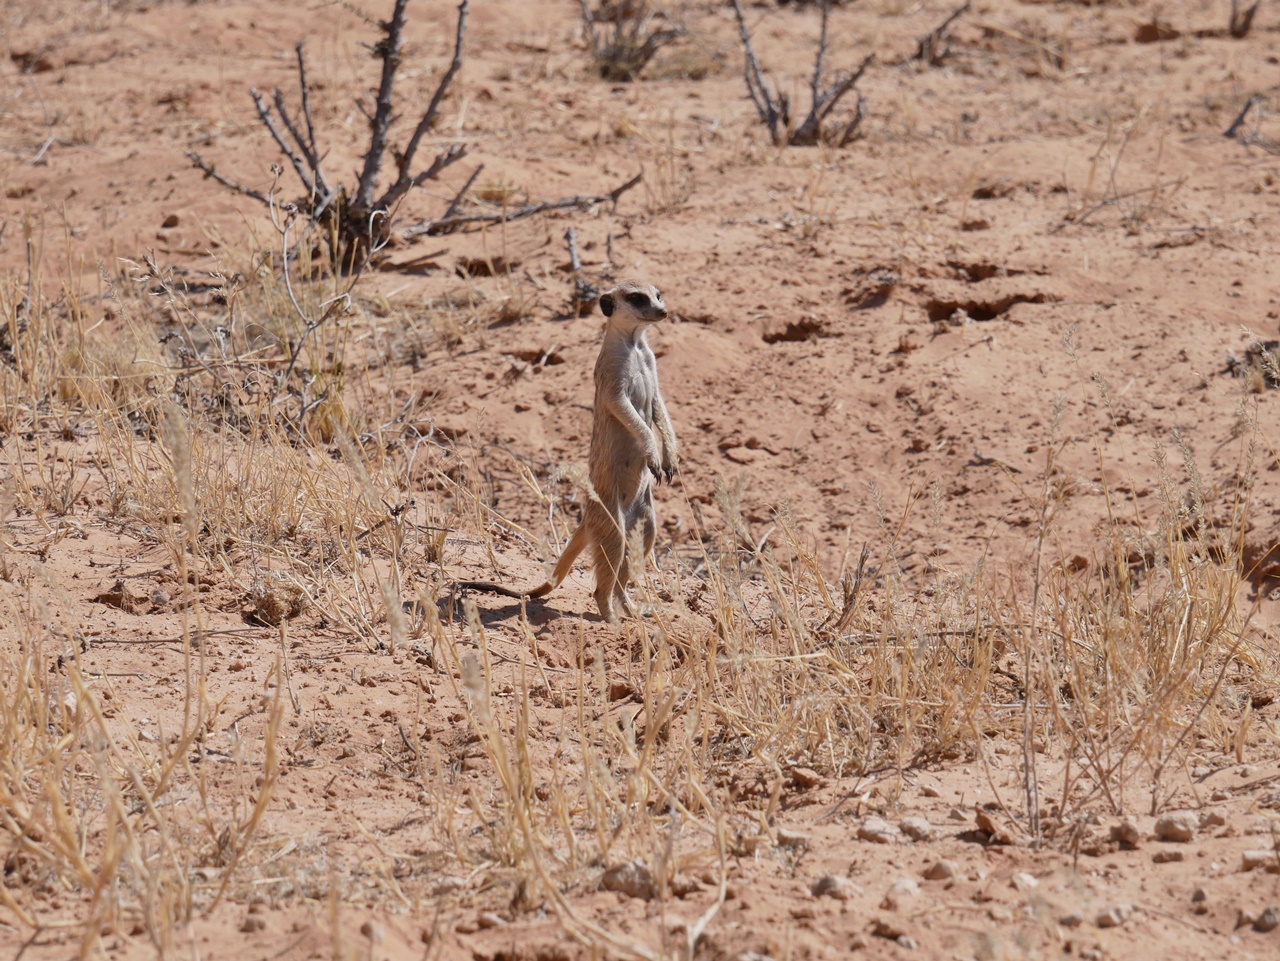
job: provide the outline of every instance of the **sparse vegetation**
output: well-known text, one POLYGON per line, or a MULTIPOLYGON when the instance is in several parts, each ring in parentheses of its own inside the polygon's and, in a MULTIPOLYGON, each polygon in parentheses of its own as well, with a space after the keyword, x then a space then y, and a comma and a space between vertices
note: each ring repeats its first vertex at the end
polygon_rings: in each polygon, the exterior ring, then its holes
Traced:
MULTIPOLYGON (((768 147, 731 76, 614 89, 582 76, 577 7, 566 2, 548 27, 500 3, 471 25, 466 89, 408 74, 418 52, 406 33, 399 77, 454 100, 478 168, 438 198, 442 216, 341 238, 317 183, 340 164, 316 149, 306 102, 258 98, 315 190, 289 205, 278 180, 242 231, 190 168, 151 184, 120 141, 124 114, 177 163, 195 135, 244 169, 205 62, 155 72, 195 103, 152 132, 155 107, 183 101, 166 87, 147 101, 85 103, 103 157, 54 133, 37 107, 0 94, 0 944, 22 960, 210 953, 350 958, 802 958, 834 943, 936 956, 1088 955, 1141 940, 1262 953, 1273 935, 1238 919, 1268 901, 1280 744, 1275 406, 1280 369, 1266 286, 1278 175, 1263 151, 1223 165, 1221 132, 1242 93, 1178 93, 1199 62, 1167 61, 1176 83, 1133 70, 1156 46, 1079 44, 1071 68, 1109 64, 1079 85, 966 49, 976 75, 913 69, 826 77, 826 3, 808 124, 761 69, 755 81, 776 142, 817 146, 801 153, 768 147), (545 604, 456 597, 448 585, 494 572, 528 584, 583 509, 598 289, 625 272, 660 280, 673 314, 653 336, 686 457, 680 486, 659 491, 659 553, 635 599, 646 612, 615 631, 593 620, 579 574, 545 604), (909 123, 864 129, 830 109, 862 83, 911 88, 909 123), (1194 842, 1153 841, 1155 817, 1190 808, 1194 842), (1124 895, 1129 927, 1109 932, 1097 918, 1124 895), (891 893, 947 858, 949 880, 891 893), (1203 921, 1184 920, 1193 885, 1211 889, 1203 921), (614 192, 538 201, 628 176, 614 192), (934 837, 906 835, 905 818, 928 812, 934 837), (849 133, 872 136, 865 152, 836 150, 849 133), (335 270, 330 244, 361 255, 335 270)), ((326 75, 273 34, 313 95, 333 102, 359 18, 343 6, 326 75)), ((767 1, 758 42, 807 57, 819 11, 781 12, 767 1)), ((906 60, 919 34, 945 10, 876 11, 906 60)), ((135 21, 94 5, 90 50, 129 50, 135 21)), ((722 48, 752 41, 739 4, 696 11, 722 48)), ((1248 65, 1270 56, 1259 32, 1230 48, 1248 65)), ((195 4, 186 14, 217 29, 237 13, 195 4)), ((463 141, 427 130, 418 149, 442 156, 463 141)), ((74 81, 91 96, 103 74, 85 57, 74 81)), ((365 121, 314 114, 323 138, 365 121)), ((1131 11, 1100 9, 1095 24, 1132 29, 1131 11)), ((1020 27, 985 37, 1033 48, 1020 27)), ((1251 141, 1244 111, 1231 136, 1251 141)))
POLYGON ((670 19, 666 13, 653 10, 648 0, 602 0, 594 10, 588 0, 580 0, 582 28, 593 63, 601 78, 613 82, 634 81, 659 51, 685 35, 684 28, 670 19))
POLYGON ((865 111, 862 95, 856 91, 856 85, 875 60, 875 54, 869 54, 853 72, 839 75, 827 86, 823 87, 828 41, 828 28, 831 0, 822 1, 821 28, 810 85, 810 103, 808 112, 802 120, 793 114, 790 96, 770 83, 753 49, 750 32, 739 0, 733 0, 744 56, 744 75, 749 95, 762 122, 767 126, 775 146, 813 146, 821 143, 843 148, 857 136, 865 111), (843 98, 851 92, 857 93, 857 103, 852 116, 837 130, 825 125, 843 98))

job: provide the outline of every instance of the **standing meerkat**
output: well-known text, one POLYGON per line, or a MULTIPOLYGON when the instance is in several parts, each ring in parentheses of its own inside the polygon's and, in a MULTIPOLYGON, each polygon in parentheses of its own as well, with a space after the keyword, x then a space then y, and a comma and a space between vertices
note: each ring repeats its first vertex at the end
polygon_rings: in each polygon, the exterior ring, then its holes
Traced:
POLYGON ((632 561, 641 567, 653 551, 657 527, 652 486, 664 476, 669 483, 678 468, 678 445, 659 385, 655 354, 646 340, 648 328, 668 317, 661 293, 649 283, 623 282, 599 296, 600 307, 607 319, 604 341, 594 369, 595 401, 589 460, 589 476, 593 490, 581 522, 555 565, 553 577, 534 589, 518 591, 487 582, 460 582, 455 586, 514 597, 543 598, 564 580, 578 555, 590 545, 594 550, 596 581, 594 596, 601 618, 616 624, 619 610, 634 613, 625 589, 633 576, 632 561))

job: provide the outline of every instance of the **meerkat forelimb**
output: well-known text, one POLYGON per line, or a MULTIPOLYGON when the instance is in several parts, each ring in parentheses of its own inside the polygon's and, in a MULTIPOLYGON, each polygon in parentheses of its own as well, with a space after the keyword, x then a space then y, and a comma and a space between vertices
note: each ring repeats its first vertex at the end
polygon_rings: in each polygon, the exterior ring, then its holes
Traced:
POLYGON ((588 546, 593 547, 596 584, 594 595, 601 618, 613 624, 618 621, 618 610, 634 613, 625 589, 639 571, 631 569, 634 554, 639 568, 653 552, 657 525, 652 489, 664 476, 669 483, 678 469, 678 445, 658 380, 656 357, 646 339, 648 328, 668 317, 660 291, 647 283, 623 282, 602 294, 598 303, 607 319, 604 342, 594 368, 595 402, 588 472, 592 490, 581 523, 557 561, 552 578, 532 590, 520 591, 481 581, 460 582, 455 586, 513 597, 543 597, 559 585, 568 574, 576 557, 588 546))

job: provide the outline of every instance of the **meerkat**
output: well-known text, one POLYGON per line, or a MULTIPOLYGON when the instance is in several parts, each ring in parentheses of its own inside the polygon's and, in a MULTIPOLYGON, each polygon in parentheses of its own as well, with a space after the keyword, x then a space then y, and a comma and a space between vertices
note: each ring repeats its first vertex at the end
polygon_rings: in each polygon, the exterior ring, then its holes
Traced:
POLYGON ((668 317, 659 289, 647 283, 623 282, 600 295, 599 304, 607 320, 604 341, 594 369, 595 401, 588 473, 593 490, 580 524, 557 561, 551 579, 533 589, 519 591, 487 582, 458 582, 457 587, 516 597, 542 598, 559 585, 569 573, 577 556, 589 546, 593 548, 596 580, 594 599, 604 621, 617 624, 619 611, 635 614, 625 589, 634 575, 632 559, 642 565, 653 552, 657 525, 652 486, 664 477, 669 483, 678 468, 678 446, 670 418, 659 384, 656 357, 647 340, 647 329, 668 317), (643 550, 633 558, 634 544, 643 550))

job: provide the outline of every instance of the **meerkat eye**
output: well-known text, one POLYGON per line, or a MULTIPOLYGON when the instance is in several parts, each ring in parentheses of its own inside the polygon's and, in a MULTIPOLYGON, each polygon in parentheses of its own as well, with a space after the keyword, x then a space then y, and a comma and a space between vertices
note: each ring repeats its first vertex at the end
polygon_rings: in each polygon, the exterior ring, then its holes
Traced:
POLYGON ((660 291, 655 288, 654 292, 655 300, 660 301, 663 299, 660 291))
POLYGON ((638 292, 634 292, 627 295, 626 300, 633 307, 639 309, 646 308, 649 304, 649 299, 646 294, 638 292))

